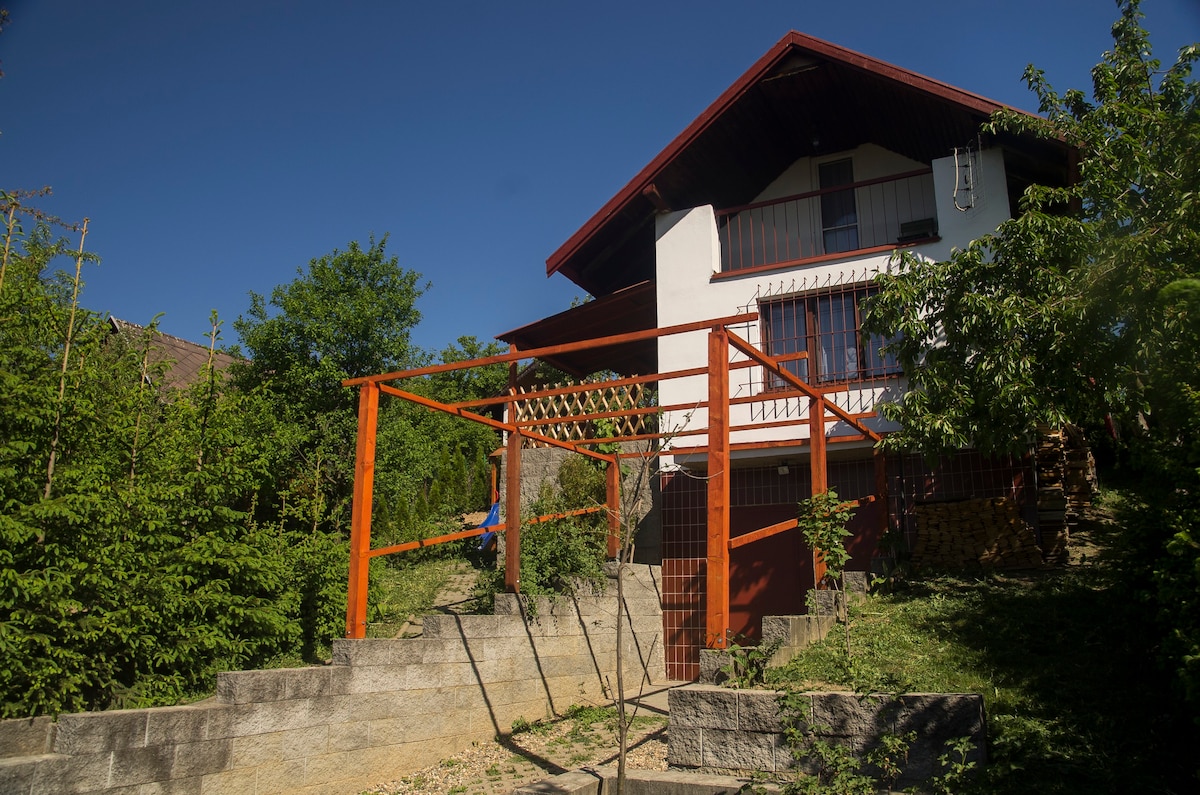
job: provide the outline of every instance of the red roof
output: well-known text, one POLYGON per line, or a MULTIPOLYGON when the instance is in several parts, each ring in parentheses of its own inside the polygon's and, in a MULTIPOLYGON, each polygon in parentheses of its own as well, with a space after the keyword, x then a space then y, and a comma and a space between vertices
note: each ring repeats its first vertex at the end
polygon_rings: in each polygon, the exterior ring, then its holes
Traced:
MULTIPOLYGON (((149 349, 149 361, 151 365, 166 364, 164 379, 167 386, 178 388, 186 388, 199 381, 204 374, 210 357, 209 347, 154 330, 149 349)), ((141 344, 140 339, 146 332, 145 327, 110 316, 109 321, 115 333, 119 333, 131 344, 141 344)), ((212 355, 213 364, 218 371, 223 371, 239 360, 217 349, 212 355)))

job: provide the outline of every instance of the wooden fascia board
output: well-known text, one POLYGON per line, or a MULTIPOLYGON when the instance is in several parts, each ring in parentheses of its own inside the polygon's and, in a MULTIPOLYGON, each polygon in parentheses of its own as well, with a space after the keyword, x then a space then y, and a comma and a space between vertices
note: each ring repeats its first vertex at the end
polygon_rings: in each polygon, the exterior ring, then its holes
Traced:
POLYGON ((894 81, 958 105, 990 116, 994 111, 1002 109, 1025 112, 974 93, 895 65, 807 35, 793 31, 785 40, 806 51, 894 81))

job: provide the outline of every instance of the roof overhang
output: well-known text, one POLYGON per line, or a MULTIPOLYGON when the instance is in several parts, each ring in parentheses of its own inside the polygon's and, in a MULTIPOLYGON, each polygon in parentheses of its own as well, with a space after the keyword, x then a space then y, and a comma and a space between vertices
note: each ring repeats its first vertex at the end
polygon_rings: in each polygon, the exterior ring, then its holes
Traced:
MULTIPOLYGON (((802 33, 792 32, 782 38, 546 260, 548 276, 558 271, 598 297, 654 277, 654 218, 657 213, 710 204, 720 209, 750 203, 777 175, 801 157, 845 151, 870 142, 926 164, 978 139, 981 124, 1006 105, 802 33)), ((988 143, 1005 146, 1010 173, 1016 173, 1018 193, 1030 180, 1062 184, 1067 178, 1067 146, 1033 138, 1008 136, 988 143)))
MULTIPOLYGON (((496 337, 521 349, 532 349, 656 328, 656 303, 654 282, 646 281, 604 296, 535 322, 501 334, 496 337)), ((558 355, 542 356, 542 360, 579 378, 603 370, 610 370, 625 375, 642 375, 657 372, 657 340, 652 339, 558 355)))

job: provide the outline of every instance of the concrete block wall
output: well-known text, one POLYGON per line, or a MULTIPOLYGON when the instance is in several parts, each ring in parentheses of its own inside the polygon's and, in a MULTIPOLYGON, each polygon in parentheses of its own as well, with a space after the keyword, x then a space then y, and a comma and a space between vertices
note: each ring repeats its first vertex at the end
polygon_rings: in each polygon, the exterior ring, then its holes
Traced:
MULTIPOLYGON (((764 616, 762 620, 762 637, 760 643, 765 646, 776 645, 775 650, 767 663, 767 667, 778 667, 786 664, 804 648, 823 639, 836 622, 832 604, 825 612, 815 615, 764 616)), ((700 649, 699 683, 722 685, 729 678, 725 671, 732 658, 731 651, 714 649, 700 649)))
MULTIPOLYGON (((532 503, 539 498, 543 487, 547 484, 554 489, 558 489, 558 472, 564 461, 577 454, 567 450, 546 447, 544 448, 528 448, 521 451, 521 471, 520 486, 522 512, 527 511, 532 503)), ((502 455, 500 468, 499 481, 502 490, 505 482, 507 463, 507 455, 502 455)), ((505 503, 501 500, 502 512, 505 503)))
MULTIPOLYGON (((220 673, 216 697, 194 705, 62 715, 55 723, 46 718, 0 722, 0 793, 103 793, 117 795, 236 793, 351 793, 422 768, 468 747, 473 742, 509 732, 515 718, 537 719, 577 703, 604 700, 616 681, 616 625, 615 582, 604 594, 538 601, 533 610, 515 596, 500 596, 496 616, 426 616, 422 638, 335 641, 332 666, 220 673)), ((664 678, 658 567, 636 566, 626 570, 625 676, 629 688, 646 676, 654 683, 664 678)))
MULTIPOLYGON (((986 749, 986 733, 982 697, 976 694, 870 694, 815 692, 800 694, 813 735, 848 747, 860 758, 875 745, 882 734, 916 732, 900 787, 916 783, 937 772, 937 757, 947 750, 947 743, 961 737, 970 737, 975 749, 968 758, 983 763, 986 749)), ((699 684, 671 690, 669 697, 668 761, 672 766, 710 770, 782 772, 796 769, 812 773, 812 764, 803 755, 795 756, 784 740, 783 725, 778 704, 779 692, 764 690, 738 690, 699 684)))

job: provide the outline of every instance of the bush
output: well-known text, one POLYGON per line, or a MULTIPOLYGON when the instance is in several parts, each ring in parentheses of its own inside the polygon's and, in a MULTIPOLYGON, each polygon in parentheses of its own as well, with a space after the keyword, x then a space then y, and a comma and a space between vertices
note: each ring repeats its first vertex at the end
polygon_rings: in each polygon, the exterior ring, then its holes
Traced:
MULTIPOLYGON (((580 581, 598 591, 605 582, 604 564, 606 553, 607 522, 604 512, 523 525, 521 531, 520 591, 528 595, 556 595, 571 592, 580 581)), ((540 496, 522 513, 526 520, 603 503, 605 491, 604 471, 587 458, 573 457, 566 460, 560 470, 557 484, 544 484, 540 496)), ((493 595, 503 589, 503 572, 495 570, 482 572, 476 594, 476 610, 488 613, 494 606, 493 595)))
MULTIPOLYGON (((522 528, 521 547, 521 591, 531 595, 548 595, 569 592, 578 580, 598 589, 604 581, 603 565, 606 552, 606 523, 604 512, 528 525, 522 528)), ((540 496, 530 507, 528 513, 532 516, 548 515, 604 503, 605 473, 590 459, 576 456, 565 460, 559 471, 557 489, 546 483, 540 496)))

